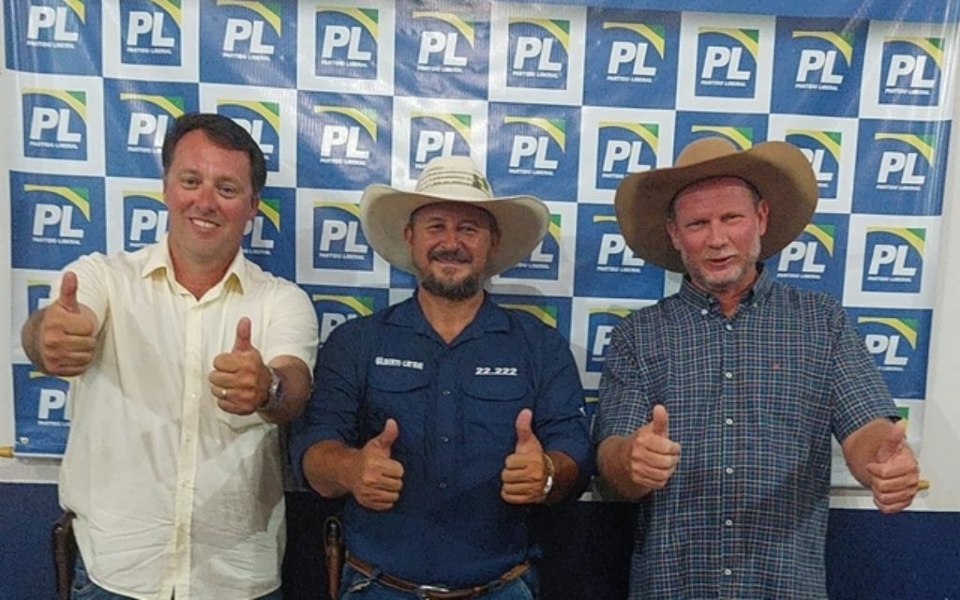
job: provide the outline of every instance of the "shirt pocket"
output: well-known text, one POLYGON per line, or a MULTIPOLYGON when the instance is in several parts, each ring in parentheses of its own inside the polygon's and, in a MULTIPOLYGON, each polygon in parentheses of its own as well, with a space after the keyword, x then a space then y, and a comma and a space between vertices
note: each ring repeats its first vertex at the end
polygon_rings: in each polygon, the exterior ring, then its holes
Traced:
POLYGON ((409 368, 372 368, 368 382, 367 403, 362 425, 370 438, 382 431, 387 419, 392 418, 398 423, 399 435, 393 446, 393 451, 401 455, 405 453, 423 454, 426 434, 426 405, 428 401, 433 374, 424 370, 409 368))
POLYGON ((516 442, 516 429, 515 424, 518 413, 524 408, 533 406, 532 393, 529 383, 524 379, 515 375, 487 375, 470 376, 462 385, 464 426, 464 436, 469 454, 496 454, 504 457, 513 452, 516 442))

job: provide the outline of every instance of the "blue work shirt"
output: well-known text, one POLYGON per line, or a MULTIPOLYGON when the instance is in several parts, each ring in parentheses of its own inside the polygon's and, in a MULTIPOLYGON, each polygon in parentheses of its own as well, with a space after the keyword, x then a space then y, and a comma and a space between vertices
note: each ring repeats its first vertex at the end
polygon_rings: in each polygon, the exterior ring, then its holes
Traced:
POLYGON ((760 599, 822 600, 827 597, 824 550, 829 506, 832 435, 841 440, 875 418, 896 417, 897 411, 877 367, 837 301, 826 294, 799 289, 773 280, 764 269, 731 318, 725 317, 716 299, 684 281, 678 294, 631 314, 613 330, 600 387, 595 437, 628 436, 649 420, 653 404, 662 403, 669 413, 669 437, 681 445, 680 463, 665 487, 641 499, 631 571, 631 600, 760 599))
POLYGON ((512 505, 501 499, 501 472, 517 441, 515 421, 522 408, 533 410, 533 431, 545 450, 563 452, 578 463, 582 480, 591 472, 592 457, 581 382, 566 339, 528 313, 501 308, 486 297, 472 323, 449 345, 430 327, 415 297, 370 316, 351 320, 337 327, 321 350, 317 362, 315 392, 303 416, 295 423, 292 444, 294 462, 299 468, 305 451, 320 440, 336 440, 357 448, 382 431, 387 418, 395 419, 400 429, 390 456, 404 466, 403 487, 396 505, 385 511, 370 511, 349 498, 343 511, 347 550, 388 574, 414 582, 459 587, 489 582, 531 556, 528 522, 531 506, 512 505))

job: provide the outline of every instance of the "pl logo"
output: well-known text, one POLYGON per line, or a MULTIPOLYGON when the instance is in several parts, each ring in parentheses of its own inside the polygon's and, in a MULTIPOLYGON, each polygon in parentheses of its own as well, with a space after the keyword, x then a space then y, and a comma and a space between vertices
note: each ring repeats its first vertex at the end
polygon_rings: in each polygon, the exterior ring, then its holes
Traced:
POLYGON ((696 88, 696 96, 716 96, 746 98, 752 98, 755 92, 759 46, 759 29, 737 29, 702 27, 699 31, 698 74, 696 88))
POLYGON ((86 133, 87 100, 85 91, 53 90, 26 88, 22 92, 23 105, 24 131, 27 135, 24 141, 24 155, 28 157, 59 159, 86 160, 87 156, 86 133))

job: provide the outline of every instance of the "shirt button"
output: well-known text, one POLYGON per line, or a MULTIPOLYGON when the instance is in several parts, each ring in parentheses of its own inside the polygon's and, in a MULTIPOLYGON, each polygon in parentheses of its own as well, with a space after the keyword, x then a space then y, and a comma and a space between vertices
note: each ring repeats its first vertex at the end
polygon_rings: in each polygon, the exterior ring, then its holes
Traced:
POLYGON ((728 576, 732 575, 732 570, 728 568, 727 568, 723 570, 723 574, 726 576, 728 576))
POLYGON ((444 395, 450 395, 450 390, 443 390, 442 393, 444 395))
POLYGON ((728 324, 725 325, 725 329, 728 331, 732 331, 733 329, 732 325, 728 323, 728 324))
POLYGON ((733 521, 730 519, 726 519, 724 523, 727 527, 731 527, 733 525, 733 521))
POLYGON ((724 377, 729 380, 733 378, 733 373, 728 371, 724 373, 724 377))
POLYGON ((446 489, 447 485, 447 483, 445 482, 440 482, 438 487, 443 490, 444 489, 446 489))
POLYGON ((726 425, 733 425, 734 422, 732 418, 726 418, 725 421, 726 425))
POLYGON ((709 311, 706 309, 702 309, 701 311, 701 315, 705 316, 707 315, 709 311))
POLYGON ((445 443, 448 443, 450 440, 451 439, 447 436, 441 436, 441 441, 445 443))
POLYGON ((732 467, 727 467, 725 470, 726 474, 733 474, 734 470, 732 467))

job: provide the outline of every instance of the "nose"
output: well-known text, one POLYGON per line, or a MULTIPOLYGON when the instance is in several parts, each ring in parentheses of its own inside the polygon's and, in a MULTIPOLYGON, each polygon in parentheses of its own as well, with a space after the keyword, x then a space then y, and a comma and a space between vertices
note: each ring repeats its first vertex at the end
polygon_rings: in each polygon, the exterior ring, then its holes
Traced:
POLYGON ((707 240, 708 246, 716 248, 723 247, 726 243, 728 238, 723 224, 716 222, 710 222, 709 227, 707 240))
POLYGON ((197 190, 195 200, 195 205, 199 208, 206 211, 210 211, 214 210, 216 206, 216 202, 214 190, 210 186, 201 185, 197 190))
POLYGON ((441 235, 440 240, 441 245, 446 248, 458 246, 460 238, 457 229, 454 227, 449 227, 444 229, 441 235))

